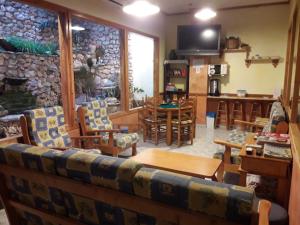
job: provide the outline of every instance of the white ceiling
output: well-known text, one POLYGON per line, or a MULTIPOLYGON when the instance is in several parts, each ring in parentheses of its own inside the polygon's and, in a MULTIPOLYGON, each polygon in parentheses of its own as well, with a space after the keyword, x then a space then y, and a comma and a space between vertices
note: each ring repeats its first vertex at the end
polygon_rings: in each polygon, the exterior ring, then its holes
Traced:
MULTIPOLYGON (((287 2, 288 4, 289 0, 148 0, 151 2, 156 4, 160 6, 162 12, 166 13, 167 14, 172 14, 187 13, 199 8, 206 7, 211 7, 215 9, 222 9, 239 7, 252 6, 270 4, 277 4, 287 2)), ((125 5, 130 3, 134 1, 135 0, 107 0, 109 1, 117 3, 121 5, 125 5)))

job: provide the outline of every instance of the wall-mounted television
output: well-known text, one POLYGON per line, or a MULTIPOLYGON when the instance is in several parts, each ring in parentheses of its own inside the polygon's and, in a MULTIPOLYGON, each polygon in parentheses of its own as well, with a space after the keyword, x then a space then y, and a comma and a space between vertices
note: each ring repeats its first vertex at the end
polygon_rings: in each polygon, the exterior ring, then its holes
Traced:
POLYGON ((219 54, 220 50, 221 26, 222 25, 209 25, 205 26, 201 25, 183 25, 177 27, 177 55, 215 55, 219 54))

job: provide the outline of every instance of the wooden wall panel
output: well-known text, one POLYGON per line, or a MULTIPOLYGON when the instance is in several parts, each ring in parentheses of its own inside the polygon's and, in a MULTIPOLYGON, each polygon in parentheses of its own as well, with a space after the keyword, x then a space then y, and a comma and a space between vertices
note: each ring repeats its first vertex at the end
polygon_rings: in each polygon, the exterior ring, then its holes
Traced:
POLYGON ((296 124, 294 124, 290 126, 290 132, 292 139, 293 161, 292 177, 291 184, 290 194, 289 209, 289 224, 292 225, 299 225, 300 223, 300 196, 299 192, 300 188, 300 131, 296 124))
POLYGON ((208 72, 207 74, 208 68, 208 59, 206 58, 200 58, 192 57, 190 60, 190 77, 189 86, 190 94, 200 94, 207 95, 208 89, 208 72), (201 64, 200 71, 197 71, 195 63, 199 60, 201 61, 201 64))
POLYGON ((207 108, 206 110, 207 102, 207 97, 205 96, 197 96, 197 109, 196 122, 199 124, 205 124, 206 122, 206 114, 207 108))

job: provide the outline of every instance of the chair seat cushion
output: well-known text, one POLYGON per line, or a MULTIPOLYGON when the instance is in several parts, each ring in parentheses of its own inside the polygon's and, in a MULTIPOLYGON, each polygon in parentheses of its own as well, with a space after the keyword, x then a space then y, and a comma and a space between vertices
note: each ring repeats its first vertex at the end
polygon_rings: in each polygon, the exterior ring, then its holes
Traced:
POLYGON ((255 124, 259 125, 260 126, 266 126, 269 122, 270 119, 269 118, 257 117, 256 116, 255 124))
MULTIPOLYGON (((238 149, 232 148, 231 151, 231 155, 230 159, 232 164, 237 164, 237 165, 241 164, 241 158, 239 157, 240 149, 238 149)), ((218 150, 214 155, 213 158, 218 159, 219 159, 223 160, 224 158, 224 152, 226 151, 222 150, 218 150)))
MULTIPOLYGON (((126 149, 131 147, 131 146, 139 141, 139 137, 138 133, 114 133, 114 146, 118 147, 122 149, 126 149)), ((109 140, 109 136, 107 133, 105 136, 104 134, 102 141, 107 144, 108 144, 109 140)))
POLYGON ((227 138, 227 141, 231 143, 242 145, 245 143, 246 138, 249 133, 249 132, 236 129, 232 130, 229 134, 227 138))
MULTIPOLYGON (((181 124, 186 125, 186 124, 190 124, 194 121, 188 119, 187 120, 183 120, 182 119, 181 124)), ((173 119, 172 122, 174 124, 179 124, 179 120, 177 119, 173 119)))

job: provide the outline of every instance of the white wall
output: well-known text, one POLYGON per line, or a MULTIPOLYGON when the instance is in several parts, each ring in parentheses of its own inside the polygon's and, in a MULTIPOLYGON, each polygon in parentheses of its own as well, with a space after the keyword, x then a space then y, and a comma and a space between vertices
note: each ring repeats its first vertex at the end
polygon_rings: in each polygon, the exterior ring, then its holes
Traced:
MULTIPOLYGON (((273 94, 274 89, 283 87, 287 39, 289 10, 289 4, 281 5, 242 9, 219 11, 216 18, 210 21, 211 24, 222 24, 223 36, 239 36, 242 41, 250 45, 252 49, 250 56, 257 54, 264 56, 279 56, 283 59, 276 69, 270 64, 254 64, 247 68, 245 64, 246 53, 229 53, 225 54, 224 61, 230 65, 230 74, 228 78, 223 80, 221 90, 224 93, 235 93, 239 89, 246 89, 249 94, 273 94)), ((181 15, 179 16, 168 16, 166 22, 166 49, 167 53, 172 49, 176 48, 176 39, 177 25, 201 24, 201 22, 195 20, 193 15, 181 15)), ((214 58, 215 63, 221 60, 214 58)))

